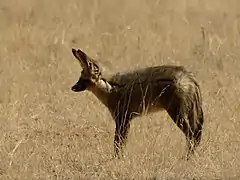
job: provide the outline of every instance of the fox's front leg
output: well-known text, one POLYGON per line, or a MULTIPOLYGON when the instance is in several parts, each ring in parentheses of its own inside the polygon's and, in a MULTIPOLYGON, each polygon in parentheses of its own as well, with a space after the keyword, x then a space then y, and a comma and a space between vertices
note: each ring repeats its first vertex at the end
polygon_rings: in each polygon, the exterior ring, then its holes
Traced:
POLYGON ((123 149, 126 145, 128 133, 130 128, 130 124, 129 119, 126 119, 126 118, 123 120, 119 118, 117 118, 116 121, 116 126, 114 140, 114 156, 118 158, 123 155, 123 149))

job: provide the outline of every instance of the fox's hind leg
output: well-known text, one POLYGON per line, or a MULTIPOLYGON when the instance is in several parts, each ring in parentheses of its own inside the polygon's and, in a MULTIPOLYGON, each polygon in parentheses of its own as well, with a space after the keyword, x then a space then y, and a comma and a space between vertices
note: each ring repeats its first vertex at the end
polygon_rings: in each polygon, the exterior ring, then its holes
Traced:
POLYGON ((187 149, 188 147, 187 154, 187 159, 189 159, 189 157, 194 151, 194 146, 195 148, 194 142, 195 144, 194 137, 194 131, 192 131, 192 129, 187 119, 187 117, 185 113, 181 111, 181 102, 179 101, 172 104, 168 107, 167 111, 169 115, 176 124, 182 131, 185 135, 186 137, 187 149))

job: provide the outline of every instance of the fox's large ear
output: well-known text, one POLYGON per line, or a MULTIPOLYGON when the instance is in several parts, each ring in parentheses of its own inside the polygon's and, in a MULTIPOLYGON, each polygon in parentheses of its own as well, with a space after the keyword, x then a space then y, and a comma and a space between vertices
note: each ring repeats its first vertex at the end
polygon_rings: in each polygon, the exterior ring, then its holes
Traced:
POLYGON ((83 69, 87 70, 92 73, 100 73, 100 69, 96 61, 87 56, 84 52, 79 49, 77 51, 76 49, 72 49, 72 52, 74 56, 78 59, 83 69))
POLYGON ((83 69, 88 69, 89 65, 89 60, 87 59, 89 59, 87 55, 82 51, 80 49, 76 50, 77 49, 72 48, 72 52, 75 57, 76 58, 77 58, 81 65, 83 69))

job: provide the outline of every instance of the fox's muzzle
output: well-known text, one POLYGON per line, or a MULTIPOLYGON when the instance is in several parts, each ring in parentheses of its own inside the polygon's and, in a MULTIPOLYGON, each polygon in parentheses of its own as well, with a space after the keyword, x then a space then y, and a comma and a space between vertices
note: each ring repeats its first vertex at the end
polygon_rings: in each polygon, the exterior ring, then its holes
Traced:
POLYGON ((81 79, 73 86, 72 86, 71 90, 75 92, 79 92, 83 91, 87 89, 90 83, 90 81, 89 80, 81 79))
POLYGON ((86 87, 84 85, 78 84, 76 84, 70 89, 75 92, 80 92, 86 90, 86 87))

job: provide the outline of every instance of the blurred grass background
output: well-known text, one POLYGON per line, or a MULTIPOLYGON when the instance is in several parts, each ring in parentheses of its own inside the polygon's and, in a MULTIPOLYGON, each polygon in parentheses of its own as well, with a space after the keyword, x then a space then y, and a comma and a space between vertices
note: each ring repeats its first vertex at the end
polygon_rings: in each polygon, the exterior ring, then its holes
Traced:
POLYGON ((0 1, 0 155, 0 179, 145 179, 224 179, 229 178, 236 179, 240 177, 240 99, 240 80, 240 0, 156 0, 150 1, 144 0, 134 1, 88 0, 51 1, 23 0, 0 1), (189 70, 194 72, 201 86, 205 119, 204 129, 202 142, 197 151, 197 155, 188 162, 181 159, 185 152, 185 140, 184 136, 164 111, 135 119, 132 123, 129 139, 126 149, 126 158, 119 160, 112 160, 113 147, 114 124, 107 109, 90 92, 74 93, 69 89, 78 79, 81 69, 78 63, 71 54, 71 47, 80 48, 92 57, 98 60, 104 69, 104 74, 109 75, 121 71, 126 71, 141 67, 165 64, 172 64, 183 65, 189 70))

